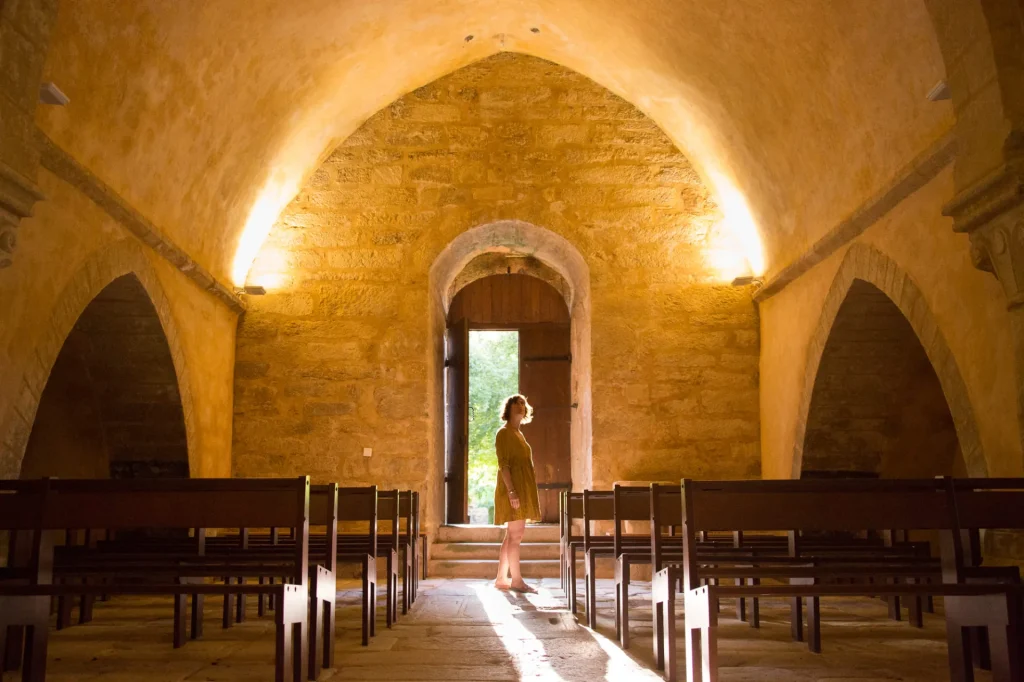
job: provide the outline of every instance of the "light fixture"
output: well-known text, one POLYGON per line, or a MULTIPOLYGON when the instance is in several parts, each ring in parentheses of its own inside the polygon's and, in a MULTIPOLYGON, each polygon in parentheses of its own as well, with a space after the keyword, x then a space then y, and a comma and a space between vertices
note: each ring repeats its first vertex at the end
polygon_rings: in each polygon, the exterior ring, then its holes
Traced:
POLYGON ((69 99, 52 81, 41 84, 39 92, 39 101, 46 104, 64 106, 69 103, 69 99))
POLYGON ((760 286, 763 285, 763 279, 750 275, 746 275, 744 276, 739 276, 734 278, 731 283, 732 286, 745 286, 753 284, 760 286))
POLYGON ((941 80, 927 93, 927 99, 934 102, 938 101, 949 100, 951 97, 951 93, 947 83, 945 80, 941 80))
POLYGON ((249 285, 236 289, 234 293, 238 294, 261 295, 266 295, 266 290, 263 286, 255 285, 249 285))

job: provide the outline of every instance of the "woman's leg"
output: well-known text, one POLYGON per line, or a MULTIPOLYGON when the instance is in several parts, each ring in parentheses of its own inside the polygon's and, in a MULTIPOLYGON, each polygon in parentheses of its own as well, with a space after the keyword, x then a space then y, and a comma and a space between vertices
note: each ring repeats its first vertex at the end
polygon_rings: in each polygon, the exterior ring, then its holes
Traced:
POLYGON ((508 576, 509 570, 509 555, 508 551, 509 541, 509 532, 507 528, 501 545, 499 557, 499 562, 497 574, 495 581, 495 587, 507 588, 510 584, 508 576))
POLYGON ((525 520, 509 521, 507 533, 509 565, 512 582, 511 587, 518 589, 534 590, 528 587, 522 578, 520 560, 520 547, 525 531, 525 520))

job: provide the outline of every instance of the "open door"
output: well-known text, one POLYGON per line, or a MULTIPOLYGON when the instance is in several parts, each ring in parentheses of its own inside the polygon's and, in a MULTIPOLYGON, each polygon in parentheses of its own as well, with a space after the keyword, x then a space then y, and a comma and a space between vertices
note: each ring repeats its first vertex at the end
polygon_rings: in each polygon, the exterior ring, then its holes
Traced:
POLYGON ((571 458, 570 445, 571 423, 571 371, 570 324, 544 323, 524 325, 520 328, 520 390, 534 408, 534 420, 521 428, 532 448, 534 464, 539 488, 543 523, 558 523, 559 490, 571 487, 571 458))
POLYGON ((446 331, 445 356, 445 394, 446 444, 445 472, 446 524, 460 524, 468 522, 467 480, 468 462, 469 346, 468 321, 464 318, 451 324, 446 331))

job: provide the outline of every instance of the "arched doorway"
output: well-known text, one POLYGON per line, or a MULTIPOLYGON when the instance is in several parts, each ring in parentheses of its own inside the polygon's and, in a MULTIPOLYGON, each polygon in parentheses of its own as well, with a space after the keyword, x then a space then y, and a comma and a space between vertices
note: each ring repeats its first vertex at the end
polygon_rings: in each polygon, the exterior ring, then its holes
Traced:
POLYGON ((557 285, 562 279, 539 263, 533 269, 542 272, 547 269, 556 286, 530 274, 513 274, 509 265, 506 274, 484 276, 467 284, 455 294, 447 315, 445 377, 446 451, 445 474, 446 522, 451 523, 490 523, 493 519, 493 490, 496 472, 493 450, 494 433, 500 426, 500 404, 511 393, 523 393, 535 409, 532 423, 523 426, 523 433, 531 444, 540 492, 542 522, 557 522, 559 490, 572 488, 571 443, 572 397, 571 384, 572 368, 570 312, 557 285))
POLYGON ((99 478, 187 477, 189 473, 188 448, 184 415, 178 381, 167 338, 149 295, 136 276, 128 273, 113 280, 89 303, 67 336, 43 390, 21 468, 21 478, 46 476, 99 478))
MULTIPOLYGON (((570 314, 571 386, 571 430, 570 441, 572 486, 578 490, 590 486, 592 481, 591 310, 590 272, 587 263, 573 244, 559 234, 524 221, 504 220, 478 226, 460 234, 437 256, 430 268, 430 286, 431 300, 429 313, 431 341, 429 360, 431 377, 431 412, 435 426, 432 439, 436 470, 443 474, 447 463, 445 410, 444 399, 446 344, 445 334, 449 311, 459 287, 487 275, 512 272, 529 275, 549 283, 559 292, 570 314)), ((445 520, 446 488, 441 475, 431 497, 439 519, 445 520)))
POLYGON ((967 475, 958 437, 956 427, 936 372, 908 320, 888 296, 868 281, 854 278, 831 327, 814 382, 805 436, 801 477, 842 477, 923 478, 941 475, 967 475))

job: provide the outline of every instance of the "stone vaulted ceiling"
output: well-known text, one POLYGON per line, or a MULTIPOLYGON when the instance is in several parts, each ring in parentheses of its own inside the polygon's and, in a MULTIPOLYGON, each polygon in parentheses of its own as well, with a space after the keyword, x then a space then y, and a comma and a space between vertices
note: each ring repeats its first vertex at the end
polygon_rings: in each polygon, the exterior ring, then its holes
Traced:
POLYGON ((222 281, 243 278, 264 234, 304 181, 332 150, 371 115, 401 95, 502 49, 543 57, 584 74, 637 106, 661 126, 701 173, 741 240, 749 241, 754 270, 777 271, 889 180, 899 169, 952 126, 951 106, 926 100, 924 94, 944 76, 941 56, 922 0, 823 0, 785 3, 774 0, 431 0, 217 0, 62 2, 44 79, 58 84, 72 99, 68 107, 41 107, 37 120, 43 132, 83 163, 222 281))

